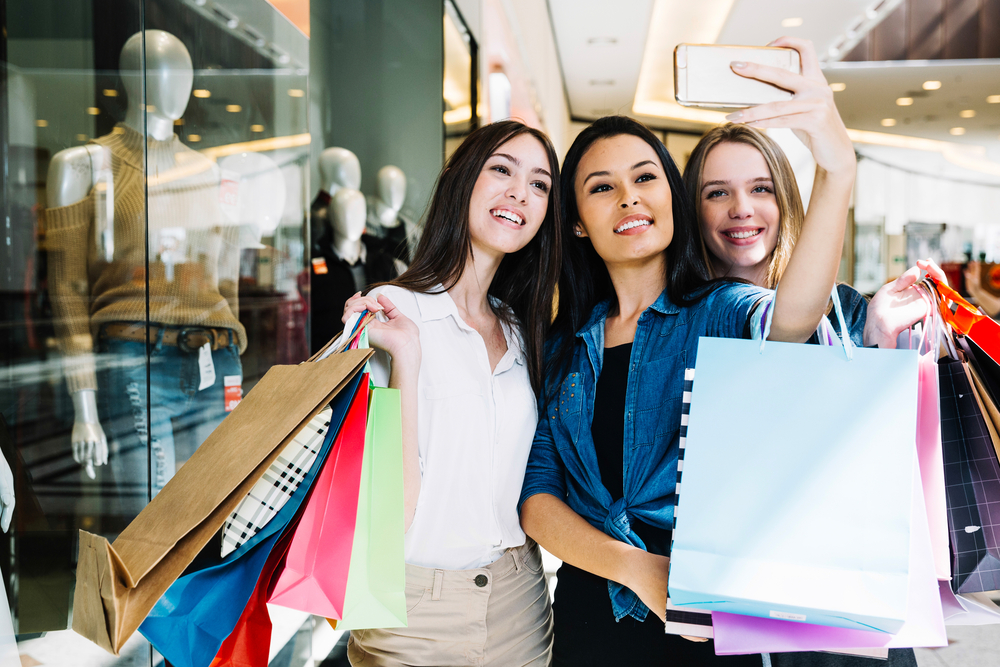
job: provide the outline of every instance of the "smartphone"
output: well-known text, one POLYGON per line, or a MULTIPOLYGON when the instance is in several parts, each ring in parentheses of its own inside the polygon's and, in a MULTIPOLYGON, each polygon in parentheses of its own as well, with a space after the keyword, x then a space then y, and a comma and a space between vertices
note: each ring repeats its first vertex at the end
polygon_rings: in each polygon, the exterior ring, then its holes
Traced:
POLYGON ((684 106, 724 109, 748 107, 766 103, 791 99, 792 93, 765 82, 740 76, 732 70, 730 64, 735 61, 751 62, 784 69, 798 74, 801 70, 800 59, 797 51, 791 48, 692 44, 679 44, 674 51, 674 80, 676 101, 684 106))

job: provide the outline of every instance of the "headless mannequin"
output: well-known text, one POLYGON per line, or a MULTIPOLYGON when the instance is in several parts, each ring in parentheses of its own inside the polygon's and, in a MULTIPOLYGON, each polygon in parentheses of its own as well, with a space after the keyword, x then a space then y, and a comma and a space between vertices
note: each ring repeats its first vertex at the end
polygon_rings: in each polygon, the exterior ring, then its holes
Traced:
MULTIPOLYGON (((187 106, 193 83, 192 61, 186 47, 174 35, 158 30, 150 30, 132 36, 124 45, 120 58, 123 84, 129 101, 123 125, 150 140, 161 142, 173 140, 173 122, 182 116, 187 106), (145 38, 145 64, 141 61, 145 38), (145 83, 145 106, 143 102, 143 79, 145 83)), ((50 209, 71 205, 87 197, 102 178, 111 173, 110 152, 103 146, 92 144, 60 151, 50 163, 47 184, 47 205, 50 209)), ((108 438, 98 418, 96 389, 83 389, 73 392, 74 422, 71 439, 75 460, 85 466, 88 475, 94 479, 94 466, 108 463, 108 438)), ((218 169, 209 162, 207 166, 217 181, 218 169)), ((108 199, 114 200, 109 189, 108 199)), ((199 233, 192 228, 188 233, 199 233)), ((182 227, 186 221, 178 221, 182 227)))

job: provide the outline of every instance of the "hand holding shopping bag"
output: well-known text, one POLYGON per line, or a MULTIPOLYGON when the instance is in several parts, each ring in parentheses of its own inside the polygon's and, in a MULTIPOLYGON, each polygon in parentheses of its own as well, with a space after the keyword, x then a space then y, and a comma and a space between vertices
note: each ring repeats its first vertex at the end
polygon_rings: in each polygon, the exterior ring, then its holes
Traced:
MULTIPOLYGON (((681 520, 671 556, 670 597, 674 605, 866 630, 897 632, 907 617, 912 486, 916 462, 918 356, 915 351, 854 349, 846 338, 840 348, 702 337, 699 343, 685 457, 681 520), (767 402, 731 400, 740 389, 767 402)), ((839 300, 834 289, 833 296, 839 317, 839 300)))
POLYGON ((176 580, 300 429, 347 386, 366 362, 371 351, 352 351, 313 363, 272 367, 241 403, 208 438, 168 484, 111 545, 105 538, 81 531, 72 629, 116 655, 165 591, 176 580))

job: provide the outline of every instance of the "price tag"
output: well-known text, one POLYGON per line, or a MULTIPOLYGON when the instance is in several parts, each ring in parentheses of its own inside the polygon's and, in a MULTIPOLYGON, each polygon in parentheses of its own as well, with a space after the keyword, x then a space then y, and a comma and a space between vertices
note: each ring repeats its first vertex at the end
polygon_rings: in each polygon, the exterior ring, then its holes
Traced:
POLYGON ((199 362, 200 382, 198 390, 200 391, 212 386, 216 380, 216 376, 210 343, 207 343, 199 349, 199 362))
POLYGON ((224 406, 226 412, 231 412, 242 401, 242 378, 237 374, 232 376, 224 376, 224 406))
POLYGON ((328 272, 328 267, 324 257, 319 257, 317 258, 313 258, 311 261, 314 272, 318 275, 327 274, 328 272))

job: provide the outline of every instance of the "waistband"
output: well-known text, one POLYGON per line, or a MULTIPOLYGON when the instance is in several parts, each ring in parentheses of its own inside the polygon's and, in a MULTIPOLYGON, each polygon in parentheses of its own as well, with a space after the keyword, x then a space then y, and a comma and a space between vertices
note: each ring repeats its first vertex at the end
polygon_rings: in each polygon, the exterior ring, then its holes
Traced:
POLYGON ((147 336, 151 344, 156 343, 162 330, 162 345, 175 346, 185 352, 192 353, 209 343, 212 351, 222 349, 237 341, 235 335, 230 329, 192 326, 167 326, 152 324, 148 325, 132 323, 107 323, 100 328, 100 336, 110 338, 140 342, 146 342, 147 336))
POLYGON ((524 545, 507 549, 500 558, 485 567, 460 570, 451 570, 428 568, 406 563, 406 581, 408 585, 439 589, 444 585, 470 585, 483 588, 482 578, 477 582, 477 577, 486 576, 486 583, 498 581, 522 571, 525 567, 525 563, 530 552, 540 547, 528 537, 524 545))

